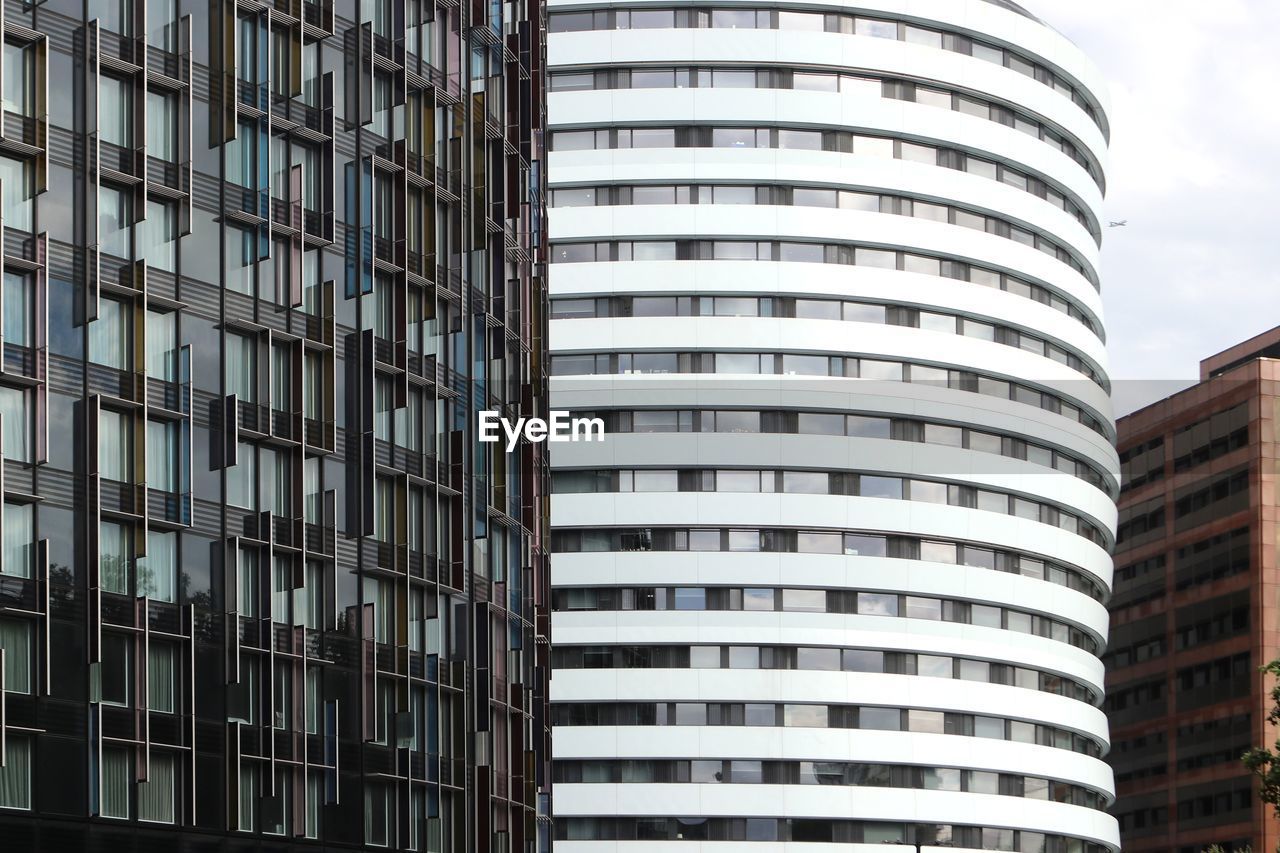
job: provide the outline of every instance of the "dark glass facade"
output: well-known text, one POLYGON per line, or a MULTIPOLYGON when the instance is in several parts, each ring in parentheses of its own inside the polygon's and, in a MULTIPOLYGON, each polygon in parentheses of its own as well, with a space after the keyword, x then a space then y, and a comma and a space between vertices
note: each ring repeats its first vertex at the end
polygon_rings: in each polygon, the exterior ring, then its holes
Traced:
POLYGON ((278 1, 227 0, 4 3, 0 191, 3 201, 3 335, 0 388, 4 504, 0 533, 0 846, 7 850, 217 851, 367 849, 522 852, 549 848, 547 473, 544 445, 522 443, 513 453, 476 441, 477 412, 546 417, 542 4, 446 0, 278 1))
POLYGON ((1258 669, 1276 657, 1280 609, 1273 591, 1278 581, 1275 529, 1280 493, 1275 488, 1280 332, 1275 329, 1202 361, 1199 383, 1120 419, 1117 444, 1123 472, 1108 653, 1103 658, 1107 668, 1107 712, 1113 737, 1107 760, 1114 769, 1118 795, 1112 811, 1119 821, 1124 849, 1138 853, 1200 853, 1216 844, 1226 851, 1275 849, 1280 838, 1280 819, 1258 800, 1259 783, 1239 760, 1246 749, 1272 744, 1270 680, 1258 669))

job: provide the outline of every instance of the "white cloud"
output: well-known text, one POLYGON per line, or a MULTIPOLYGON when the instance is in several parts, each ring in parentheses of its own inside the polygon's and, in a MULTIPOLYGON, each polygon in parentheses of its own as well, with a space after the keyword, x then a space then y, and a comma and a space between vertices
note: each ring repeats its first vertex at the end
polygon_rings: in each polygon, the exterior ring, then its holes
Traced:
POLYGON ((1271 219, 1280 188, 1280 171, 1275 166, 1275 140, 1280 132, 1280 112, 1274 108, 1275 81, 1280 80, 1280 53, 1271 42, 1271 34, 1280 29, 1280 4, 1259 0, 1220 0, 1210 5, 1182 0, 1024 0, 1024 6, 1072 39, 1099 66, 1111 84, 1112 149, 1108 174, 1107 218, 1129 220, 1129 226, 1105 232, 1103 280, 1113 375, 1120 379, 1193 379, 1200 359, 1280 323, 1280 248, 1271 219))

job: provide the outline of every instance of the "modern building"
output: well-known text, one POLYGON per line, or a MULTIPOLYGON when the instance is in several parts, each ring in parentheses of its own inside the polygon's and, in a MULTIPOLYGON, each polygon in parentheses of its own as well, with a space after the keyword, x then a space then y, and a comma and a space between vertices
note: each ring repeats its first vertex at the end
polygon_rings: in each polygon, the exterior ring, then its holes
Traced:
POLYGON ((1280 843, 1280 820, 1257 800, 1257 785, 1239 759, 1250 746, 1273 744, 1276 735, 1267 723, 1272 683, 1257 670, 1280 654, 1276 626, 1280 619, 1274 589, 1280 578, 1275 548, 1277 421, 1280 416, 1280 331, 1279 327, 1201 362, 1200 383, 1120 419, 1118 443, 1123 475, 1117 544, 1110 647, 1107 653, 1107 709, 1114 740, 1110 757, 1119 793, 1113 812, 1119 820, 1125 850, 1199 853, 1212 844, 1263 851, 1280 843))
POLYGON ((433 2, 50 1, 4 4, 0 167, 3 201, 2 522, 0 562, 0 846, 7 851, 275 851, 312 850, 535 851, 549 841, 548 471, 538 446, 505 455, 473 440, 477 410, 545 415, 545 250, 542 203, 543 16, 539 3, 494 5, 433 2))
POLYGON ((555 445, 552 502, 556 833, 564 851, 687 849, 681 842, 724 841, 734 851, 779 851, 786 842, 1076 853, 1118 850, 1100 657, 1106 642, 1118 478, 1097 270, 1108 124, 1100 74, 1067 39, 1010 2, 915 0, 707 3, 553 0, 549 7, 552 407, 604 418, 607 442, 555 445))

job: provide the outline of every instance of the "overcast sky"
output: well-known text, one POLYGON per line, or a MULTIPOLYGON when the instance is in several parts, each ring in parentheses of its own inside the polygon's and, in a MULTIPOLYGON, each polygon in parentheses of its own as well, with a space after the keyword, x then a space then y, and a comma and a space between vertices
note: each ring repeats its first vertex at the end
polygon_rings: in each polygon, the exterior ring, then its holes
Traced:
POLYGON ((1200 359, 1280 324, 1280 218, 1275 215, 1280 197, 1280 108, 1275 93, 1280 77, 1280 2, 1258 0, 1020 0, 1025 7, 1068 36, 1090 56, 1110 82, 1112 134, 1105 219, 1128 220, 1128 227, 1105 230, 1102 275, 1111 366, 1118 414, 1172 392, 1171 381, 1195 379, 1200 359))

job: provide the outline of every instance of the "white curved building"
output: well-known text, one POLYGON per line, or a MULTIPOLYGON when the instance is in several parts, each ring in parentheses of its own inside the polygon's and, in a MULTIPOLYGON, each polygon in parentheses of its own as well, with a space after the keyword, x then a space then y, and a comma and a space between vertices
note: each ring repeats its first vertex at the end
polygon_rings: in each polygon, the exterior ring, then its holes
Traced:
POLYGON ((556 833, 563 851, 777 851, 959 849, 1093 853, 1119 850, 1101 699, 1118 473, 1097 277, 1108 124, 1099 73, 1068 40, 1011 3, 982 0, 702 3, 550 0, 552 407, 605 418, 608 441, 554 446, 553 550, 556 833))

